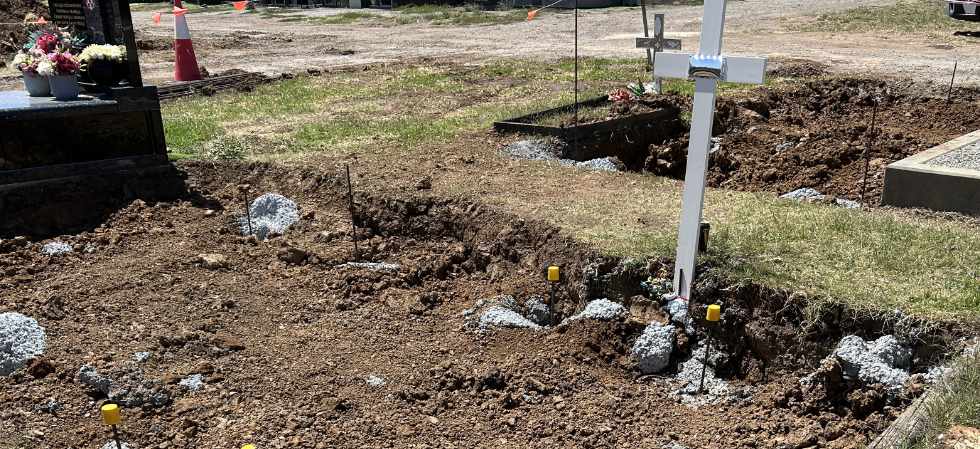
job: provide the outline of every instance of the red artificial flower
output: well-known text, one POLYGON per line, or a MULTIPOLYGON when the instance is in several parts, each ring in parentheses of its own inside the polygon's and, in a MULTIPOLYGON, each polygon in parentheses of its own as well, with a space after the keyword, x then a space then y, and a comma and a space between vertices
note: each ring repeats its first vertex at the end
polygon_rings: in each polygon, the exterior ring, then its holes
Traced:
POLYGON ((60 39, 53 34, 49 33, 45 33, 38 37, 34 45, 45 54, 53 52, 57 49, 58 44, 60 43, 60 39))
POLYGON ((49 54, 49 60, 55 65, 55 73, 62 75, 69 75, 77 73, 80 69, 80 63, 71 53, 66 51, 67 52, 57 52, 49 54))

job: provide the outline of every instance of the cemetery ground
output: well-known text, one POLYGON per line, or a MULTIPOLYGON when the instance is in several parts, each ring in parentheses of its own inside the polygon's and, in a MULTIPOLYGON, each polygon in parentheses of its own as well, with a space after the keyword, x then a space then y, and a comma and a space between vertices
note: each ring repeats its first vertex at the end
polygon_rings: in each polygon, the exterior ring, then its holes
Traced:
MULTIPOLYGON (((503 59, 475 66, 439 61, 377 66, 302 76, 242 91, 173 100, 163 104, 168 145, 192 185, 188 200, 161 204, 132 203, 94 229, 57 237, 75 250, 62 256, 41 255, 43 241, 6 240, 1 251, 3 306, 38 318, 49 336, 46 355, 3 381, 0 432, 3 447, 95 447, 109 439, 92 406, 110 396, 126 404, 125 438, 138 447, 235 447, 251 441, 263 447, 827 447, 858 447, 878 435, 928 384, 923 376, 976 335, 980 223, 965 216, 878 208, 858 210, 778 199, 775 194, 813 181, 829 193, 853 199, 853 163, 863 140, 848 138, 868 118, 870 92, 883 95, 875 159, 892 160, 978 127, 970 112, 977 92, 961 88, 951 102, 922 96, 931 86, 823 75, 796 78, 797 73, 814 74, 812 63, 783 64, 762 88, 723 88, 721 146, 755 172, 777 135, 795 141, 800 163, 827 166, 819 173, 776 165, 776 175, 725 184, 724 173, 713 171, 705 209, 713 230, 695 297, 725 304, 715 371, 727 386, 699 404, 676 393, 695 342, 680 337, 666 373, 643 376, 629 352, 648 322, 668 319, 640 282, 669 274, 682 185, 675 179, 633 172, 592 172, 543 161, 512 160, 500 150, 521 137, 490 132, 491 121, 568 102, 569 63, 503 59), (900 391, 843 383, 818 367, 842 337, 853 333, 869 340, 894 333, 910 343, 912 381, 900 391), (301 219, 283 235, 262 243, 238 235, 243 208, 242 183, 254 194, 277 191, 299 203, 301 219), (546 329, 483 327, 480 314, 509 294, 523 312, 533 296, 548 296, 543 268, 558 263, 565 273, 546 329), (342 266, 353 255, 344 165, 352 164, 361 261, 399 264, 395 270, 342 266), (630 314, 607 321, 586 319, 560 323, 600 296, 624 303, 630 314), (837 145, 834 165, 805 143, 818 138, 837 145), (805 389, 799 381, 815 372, 820 381, 805 389)), ((596 95, 640 75, 642 62, 591 58, 583 62, 584 90, 596 95)), ((976 374, 964 375, 934 420, 935 437, 953 423, 975 425, 976 374)), ((686 106, 688 87, 669 82, 670 102, 686 106)), ((695 316, 704 316, 704 302, 694 304, 695 316)), ((693 336, 704 341, 702 322, 693 336)))
MULTIPOLYGON (((978 356, 957 356, 980 322, 980 220, 961 215, 874 207, 847 210, 828 201, 810 203, 779 199, 777 194, 808 186, 842 199, 859 200, 865 146, 872 140, 868 203, 877 204, 883 165, 978 128, 976 89, 960 86, 947 105, 939 69, 931 68, 916 83, 869 72, 847 76, 848 64, 782 58, 762 88, 723 86, 719 107, 719 151, 714 154, 705 209, 712 233, 701 264, 692 314, 702 318, 708 301, 724 304, 706 396, 682 393, 695 348, 706 340, 706 324, 699 319, 691 336, 678 332, 664 373, 642 373, 630 353, 648 323, 672 319, 656 300, 671 269, 682 190, 673 156, 687 138, 680 125, 627 172, 589 171, 549 161, 512 160, 505 148, 528 137, 490 132, 492 121, 571 102, 571 60, 493 52, 465 58, 435 46, 387 64, 374 60, 389 38, 374 51, 343 55, 348 46, 324 41, 321 53, 284 70, 299 75, 234 92, 166 101, 163 110, 170 155, 187 174, 190 192, 183 201, 129 204, 88 229, 0 242, 0 308, 36 317, 47 333, 47 351, 0 383, 0 447, 100 447, 110 436, 98 419, 96 406, 108 398, 124 403, 124 439, 139 448, 196 447, 434 447, 851 448, 868 443, 923 393, 939 365, 963 366, 950 385, 937 387, 941 405, 929 409, 931 443, 955 424, 977 427, 978 356), (826 357, 847 334, 869 340, 894 334, 907 346, 909 381, 896 388, 843 380, 841 363, 826 357), (250 196, 277 191, 299 204, 298 223, 265 243, 240 236, 246 188, 250 196), (498 327, 489 310, 532 316, 534 298, 549 296, 544 267, 561 264, 563 272, 550 318, 498 327), (566 321, 599 297, 623 303, 628 314, 566 321), (344 164, 351 164, 358 231, 352 233, 344 164), (73 248, 67 255, 43 255, 41 245, 58 240, 73 248), (384 262, 395 266, 350 266, 356 235, 360 262, 384 262), (356 68, 324 68, 338 62, 367 54, 356 68), (867 124, 878 101, 877 134, 867 124)), ((645 76, 637 53, 591 57, 582 60, 583 98, 599 95, 645 76)), ((208 47, 206 37, 201 49, 223 70, 268 50, 262 43, 208 47)), ((281 23, 287 30, 269 38, 289 47, 294 31, 326 24, 256 15, 245 24, 281 23)), ((688 111, 690 85, 670 82, 662 105, 688 111)), ((920 48, 896 73, 915 72, 936 55, 920 48)), ((166 49, 149 49, 147 58, 161 77, 166 49)), ((234 43, 241 24, 218 30, 234 43)), ((899 57, 877 47, 864 58, 899 57)), ((194 12, 218 26, 220 12, 194 12)), ((827 14, 862 15, 840 6, 827 14)), ((953 47, 974 45, 954 38, 953 47)))

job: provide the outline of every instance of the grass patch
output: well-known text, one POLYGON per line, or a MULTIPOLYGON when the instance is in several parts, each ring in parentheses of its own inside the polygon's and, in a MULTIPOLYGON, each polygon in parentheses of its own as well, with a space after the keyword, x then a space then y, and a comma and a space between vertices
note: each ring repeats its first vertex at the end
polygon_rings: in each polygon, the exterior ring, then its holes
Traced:
POLYGON ((946 2, 941 0, 898 0, 895 4, 880 6, 863 6, 844 11, 818 15, 815 20, 802 26, 801 31, 820 32, 854 32, 877 31, 913 32, 929 32, 963 30, 969 28, 974 30, 978 27, 967 22, 955 20, 947 16, 946 2))
MULTIPOLYGON (((410 177, 434 160, 444 164, 450 155, 466 155, 489 163, 478 184, 466 170, 442 171, 441 192, 470 195, 523 216, 551 221, 579 238, 613 254, 636 256, 673 255, 682 182, 636 174, 595 174, 543 164, 513 163, 497 158, 478 135, 495 121, 572 103, 570 61, 501 60, 480 66, 386 66, 370 70, 305 77, 259 87, 253 93, 229 93, 164 102, 162 106, 169 147, 174 157, 219 158, 243 156, 250 159, 283 160, 296 155, 331 158, 357 153, 366 168, 388 169, 393 162, 406 169, 403 176, 410 177), (237 135, 248 138, 245 150, 224 144, 237 135), (216 148, 208 157, 201 148, 216 148), (575 186, 575 196, 568 195, 568 186, 575 186)), ((980 312, 980 230, 974 225, 924 218, 912 218, 889 211, 859 211, 779 200, 770 195, 711 189, 706 196, 705 218, 713 223, 709 256, 718 267, 736 277, 747 277, 772 286, 805 291, 814 296, 842 300, 867 310, 901 309, 920 316, 978 319, 980 312)), ((599 95, 645 75, 642 59, 583 59, 581 98, 599 95)), ((667 91, 690 93, 689 83, 667 83, 667 91)), ((732 95, 744 88, 724 87, 721 95, 732 95)))
POLYGON ((966 355, 955 362, 956 374, 951 379, 947 379, 933 387, 939 394, 938 398, 927 407, 926 418, 926 429, 922 439, 909 447, 916 449, 928 449, 948 447, 944 440, 949 439, 948 431, 954 426, 964 426, 976 428, 980 428, 980 351, 973 354, 966 355))
MULTIPOLYGON (((133 12, 171 12, 173 7, 171 2, 153 2, 151 3, 130 3, 130 10, 133 12)), ((214 12, 219 12, 233 10, 232 4, 224 4, 212 5, 205 7, 197 4, 189 3, 184 3, 183 8, 187 9, 189 13, 214 12)))
POLYGON ((320 25, 349 24, 371 24, 381 26, 394 26, 407 24, 450 25, 460 26, 501 24, 518 22, 526 19, 527 11, 522 9, 502 11, 484 11, 471 6, 453 7, 438 5, 411 5, 396 8, 396 14, 388 15, 357 11, 353 11, 324 16, 307 16, 302 9, 276 8, 262 8, 259 13, 261 17, 286 22, 301 22, 320 25))
POLYGON ((474 6, 453 7, 442 5, 408 5, 396 8, 400 15, 396 17, 396 22, 402 24, 425 22, 435 25, 484 25, 514 23, 526 20, 527 16, 527 10, 517 9, 502 11, 486 11, 474 6))

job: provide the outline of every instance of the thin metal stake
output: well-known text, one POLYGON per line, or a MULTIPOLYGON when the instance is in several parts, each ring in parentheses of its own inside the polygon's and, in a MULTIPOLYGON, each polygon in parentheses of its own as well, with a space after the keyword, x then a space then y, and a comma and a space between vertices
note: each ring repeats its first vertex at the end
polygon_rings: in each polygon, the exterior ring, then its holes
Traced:
POLYGON ((958 60, 954 62, 954 67, 946 98, 946 104, 949 104, 951 99, 951 94, 953 87, 957 70, 958 64, 958 60))
POLYGON ((876 117, 879 103, 876 98, 873 110, 873 114, 869 131, 869 135, 864 154, 865 161, 863 179, 860 199, 863 206, 865 201, 870 163, 870 153, 874 142, 874 138, 876 123, 876 117))
POLYGON ((574 123, 573 127, 574 139, 574 150, 576 155, 578 155, 579 125, 579 99, 578 95, 579 83, 578 31, 578 0, 574 0, 574 90, 574 123))
POLYGON ((705 357, 702 364, 702 371, 698 390, 696 394, 702 394, 704 387, 704 383, 706 375, 707 364, 709 363, 712 339, 711 329, 710 326, 707 330, 708 335, 706 349, 705 353, 705 357))
POLYGON ((122 444, 121 444, 116 425, 112 425, 111 427, 113 435, 114 441, 115 439, 117 449, 123 449, 122 444))
POLYGON ((353 258, 355 262, 359 260, 359 252, 357 244, 356 230, 357 231, 355 220, 355 208, 353 196, 353 189, 351 181, 349 164, 345 164, 348 189, 349 208, 352 228, 352 237, 354 248, 353 258))
POLYGON ((248 188, 243 189, 244 195, 245 207, 247 219, 248 231, 250 236, 254 234, 250 214, 250 203, 248 193, 248 188))

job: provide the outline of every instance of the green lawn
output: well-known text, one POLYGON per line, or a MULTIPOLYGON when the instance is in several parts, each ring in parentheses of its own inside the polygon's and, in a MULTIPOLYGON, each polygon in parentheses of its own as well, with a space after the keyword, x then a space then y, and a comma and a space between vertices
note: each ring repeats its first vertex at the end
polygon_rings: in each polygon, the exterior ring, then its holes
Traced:
MULTIPOLYGON (((582 240, 612 254, 634 256, 673 256, 680 202, 681 182, 638 174, 595 174, 544 163, 512 162, 501 157, 482 140, 492 121, 569 103, 572 99, 570 61, 502 60, 478 66, 399 66, 300 78, 261 87, 252 92, 190 98, 164 103, 163 110, 168 143, 174 156, 216 159, 241 158, 279 161, 344 158, 356 153, 365 170, 403 167, 401 178, 384 180, 384 184, 413 184, 423 168, 463 155, 489 161, 477 184, 468 172, 447 172, 434 183, 437 194, 468 196, 519 215, 551 222, 582 240), (575 196, 568 195, 568 186, 575 186, 575 196)), ((710 258, 730 275, 805 292, 816 298, 843 300, 865 311, 890 311, 898 308, 922 317, 980 319, 980 227, 961 222, 913 216, 886 210, 859 211, 779 200, 772 195, 710 189, 705 202, 705 216, 712 224, 710 258)), ((582 62, 582 96, 598 95, 644 76, 642 60, 589 59, 582 62)), ((668 91, 689 92, 687 83, 668 83, 668 91)), ((731 86, 722 95, 738 92, 731 86)))

